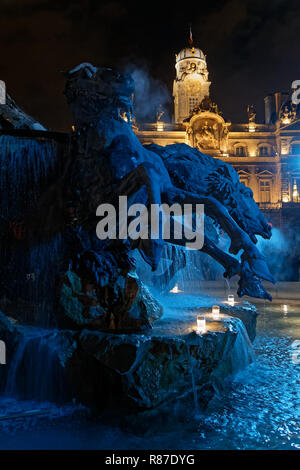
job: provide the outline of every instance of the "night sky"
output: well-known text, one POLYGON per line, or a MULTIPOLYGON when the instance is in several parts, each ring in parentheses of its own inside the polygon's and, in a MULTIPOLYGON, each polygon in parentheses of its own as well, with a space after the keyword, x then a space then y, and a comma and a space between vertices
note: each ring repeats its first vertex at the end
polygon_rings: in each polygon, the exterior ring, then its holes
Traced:
POLYGON ((263 120, 263 97, 273 91, 288 91, 293 80, 300 79, 300 0, 223 0, 170 2, 145 0, 124 2, 92 0, 0 0, 0 45, 1 49, 0 78, 6 81, 8 92, 24 110, 53 130, 70 130, 71 118, 63 93, 64 79, 60 72, 87 60, 98 66, 109 66, 133 70, 137 69, 151 76, 149 98, 159 90, 171 114, 172 83, 175 73, 174 65, 175 53, 188 44, 189 23, 192 23, 195 46, 201 48, 207 56, 209 77, 212 82, 211 95, 224 113, 225 117, 233 122, 246 121, 246 105, 254 102, 257 106, 258 120, 263 120))

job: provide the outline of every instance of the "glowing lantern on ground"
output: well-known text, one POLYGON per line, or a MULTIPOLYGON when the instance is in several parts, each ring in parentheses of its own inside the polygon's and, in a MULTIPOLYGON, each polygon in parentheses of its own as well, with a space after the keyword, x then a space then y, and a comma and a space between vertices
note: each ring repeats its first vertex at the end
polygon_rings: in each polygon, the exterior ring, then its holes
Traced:
POLYGON ((228 295, 228 303, 230 306, 234 306, 235 304, 234 295, 228 295))
POLYGON ((170 290, 170 293, 179 293, 184 292, 178 288, 178 284, 174 284, 176 285, 170 290))
POLYGON ((212 305, 212 316, 214 320, 218 320, 220 317, 220 307, 218 305, 214 305, 213 307, 212 305))
POLYGON ((197 318, 197 326, 196 333, 200 335, 206 332, 206 320, 204 316, 198 315, 197 318))

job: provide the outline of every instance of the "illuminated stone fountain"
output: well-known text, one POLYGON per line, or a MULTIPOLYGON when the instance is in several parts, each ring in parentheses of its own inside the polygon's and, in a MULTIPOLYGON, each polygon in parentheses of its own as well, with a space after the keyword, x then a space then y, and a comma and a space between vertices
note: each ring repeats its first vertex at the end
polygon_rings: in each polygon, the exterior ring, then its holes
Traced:
MULTIPOLYGON (((270 228, 249 193, 241 183, 235 170, 225 163, 184 145, 143 147, 131 129, 133 81, 130 77, 109 69, 101 69, 88 64, 81 64, 66 74, 67 80, 65 93, 73 115, 74 129, 71 135, 51 133, 16 107, 9 97, 1 107, 2 122, 16 123, 12 131, 3 130, 0 139, 2 172, 0 178, 1 263, 2 267, 0 337, 7 344, 7 367, 0 379, 0 390, 30 399, 68 400, 74 397, 83 403, 98 409, 108 406, 152 408, 191 391, 191 363, 198 400, 205 405, 213 395, 214 384, 235 372, 237 364, 245 366, 251 359, 247 337, 254 338, 256 313, 254 307, 233 304, 202 313, 201 304, 192 313, 184 308, 174 321, 168 321, 162 306, 143 278, 137 274, 134 252, 138 251, 142 259, 153 271, 157 270, 165 240, 99 239, 96 234, 96 210, 101 202, 115 204, 117 196, 124 195, 138 203, 205 204, 205 232, 203 252, 221 264, 228 278, 238 273, 240 278, 238 294, 270 298, 261 283, 261 279, 273 280, 265 260, 255 245, 255 234, 270 238, 270 228), (230 255, 217 246, 218 226, 225 230, 231 240, 230 255), (43 370, 43 378, 34 380, 38 370, 43 370), (242 250, 241 262, 232 256, 242 250), (29 359, 34 357, 37 362, 32 370, 29 359), (203 316, 202 323, 197 326, 197 315, 203 316), (247 225, 243 222, 247 212, 247 225)), ((171 252, 169 278, 178 268, 178 242, 174 232, 168 241, 171 252)), ((169 295, 178 299, 179 310, 181 295, 177 284, 169 295)), ((186 251, 180 246, 180 260, 186 264, 186 251)), ((197 264, 197 252, 188 259, 197 264)))

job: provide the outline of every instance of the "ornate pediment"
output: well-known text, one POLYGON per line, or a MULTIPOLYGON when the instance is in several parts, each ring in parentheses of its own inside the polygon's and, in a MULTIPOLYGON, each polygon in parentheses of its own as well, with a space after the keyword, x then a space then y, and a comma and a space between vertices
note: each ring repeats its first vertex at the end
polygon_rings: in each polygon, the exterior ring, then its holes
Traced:
POLYGON ((265 169, 261 170, 261 168, 256 168, 256 175, 260 177, 272 177, 274 176, 273 172, 270 171, 265 169))
POLYGON ((218 111, 217 106, 212 103, 210 99, 202 101, 201 105, 195 107, 192 115, 189 119, 186 132, 187 132, 187 140, 189 144, 203 152, 215 151, 226 152, 227 148, 228 128, 230 124, 226 123, 218 111))
POLYGON ((250 171, 243 169, 241 169, 235 168, 240 177, 250 177, 251 174, 250 171))

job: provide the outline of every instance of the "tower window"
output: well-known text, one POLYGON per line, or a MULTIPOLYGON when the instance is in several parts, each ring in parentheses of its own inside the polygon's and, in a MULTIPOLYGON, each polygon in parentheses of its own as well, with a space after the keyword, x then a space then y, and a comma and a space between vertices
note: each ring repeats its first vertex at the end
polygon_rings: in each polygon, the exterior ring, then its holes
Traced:
POLYGON ((269 154, 269 148, 266 146, 260 146, 259 149, 259 156, 268 156, 269 154))
POLYGON ((244 146, 240 146, 236 147, 236 156, 238 156, 242 157, 246 156, 246 147, 244 146))
POLYGON ((191 114, 195 106, 197 106, 199 103, 199 99, 194 97, 190 97, 189 100, 189 113, 191 114))
POLYGON ((260 193, 260 199, 262 203, 268 203, 270 202, 271 186, 271 181, 269 180, 261 180, 259 181, 260 193))

